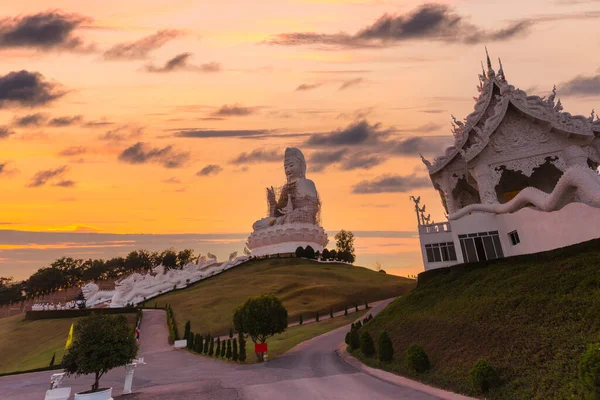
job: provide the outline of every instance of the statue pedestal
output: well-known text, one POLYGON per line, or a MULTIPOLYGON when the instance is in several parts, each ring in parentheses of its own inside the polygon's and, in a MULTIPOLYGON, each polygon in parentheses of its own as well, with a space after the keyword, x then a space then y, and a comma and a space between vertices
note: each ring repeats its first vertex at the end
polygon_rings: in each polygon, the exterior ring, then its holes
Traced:
POLYGON ((310 246, 316 251, 322 252, 324 248, 328 243, 328 237, 322 227, 312 224, 295 223, 291 224, 276 225, 263 229, 255 231, 247 238, 247 246, 250 251, 252 256, 258 256, 287 253, 294 253, 298 247, 304 247, 310 246))

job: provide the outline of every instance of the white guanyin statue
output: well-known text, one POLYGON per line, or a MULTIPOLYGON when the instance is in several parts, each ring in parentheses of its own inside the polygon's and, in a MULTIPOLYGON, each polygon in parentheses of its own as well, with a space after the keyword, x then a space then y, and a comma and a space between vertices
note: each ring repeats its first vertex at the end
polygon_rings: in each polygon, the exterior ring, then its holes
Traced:
POLYGON ((305 177, 307 168, 304 156, 298 148, 286 148, 284 158, 284 169, 287 183, 282 187, 278 197, 273 187, 267 189, 268 216, 257 221, 253 225, 253 232, 248 239, 247 246, 252 255, 262 255, 294 252, 296 248, 300 246, 305 247, 309 245, 316 251, 322 251, 328 242, 327 236, 319 223, 320 202, 317 190, 313 181, 305 177))

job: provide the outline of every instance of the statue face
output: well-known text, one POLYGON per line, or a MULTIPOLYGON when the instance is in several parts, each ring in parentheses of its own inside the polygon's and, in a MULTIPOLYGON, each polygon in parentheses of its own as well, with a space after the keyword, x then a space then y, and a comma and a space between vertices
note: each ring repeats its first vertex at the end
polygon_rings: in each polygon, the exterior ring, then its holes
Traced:
POLYGON ((302 177, 302 166, 300 160, 293 158, 285 160, 284 164, 284 168, 286 176, 288 183, 292 183, 295 182, 302 177))

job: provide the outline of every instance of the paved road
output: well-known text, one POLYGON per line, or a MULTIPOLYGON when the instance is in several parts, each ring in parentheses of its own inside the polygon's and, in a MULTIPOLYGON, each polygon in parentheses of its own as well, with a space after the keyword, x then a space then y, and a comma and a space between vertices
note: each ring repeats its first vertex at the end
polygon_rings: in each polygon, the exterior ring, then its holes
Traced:
MULTIPOLYGON (((121 396, 125 372, 124 368, 115 369, 101 379, 101 386, 113 386, 113 397, 120 399, 159 399, 163 400, 208 399, 308 399, 340 400, 361 399, 438 399, 433 396, 416 390, 391 384, 366 374, 347 364, 335 353, 349 327, 343 327, 303 343, 282 356, 265 364, 243 365, 228 363, 194 355, 184 350, 174 350, 168 345, 164 310, 145 310, 141 328, 140 354, 148 364, 137 367, 134 378, 134 395, 121 396)), ((0 399, 41 400, 49 384, 49 371, 15 376, 0 377, 0 399)), ((85 377, 72 377, 64 379, 64 386, 71 386, 73 393, 90 388, 92 379, 85 377)), ((375 305, 372 313, 380 311, 388 302, 375 305)))

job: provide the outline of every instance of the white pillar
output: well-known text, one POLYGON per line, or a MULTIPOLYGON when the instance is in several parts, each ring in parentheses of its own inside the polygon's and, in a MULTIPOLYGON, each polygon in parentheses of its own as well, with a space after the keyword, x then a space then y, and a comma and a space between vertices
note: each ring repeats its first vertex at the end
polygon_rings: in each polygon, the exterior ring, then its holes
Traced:
POLYGON ((125 382, 123 392, 123 394, 128 394, 132 393, 132 385, 134 372, 137 365, 138 364, 132 363, 134 364, 127 364, 126 367, 126 371, 125 382))
POLYGON ((479 164, 474 169, 474 176, 477 182, 478 189, 482 205, 483 204, 494 204, 498 203, 497 196, 495 189, 495 183, 493 177, 493 172, 489 165, 485 164, 479 164))

